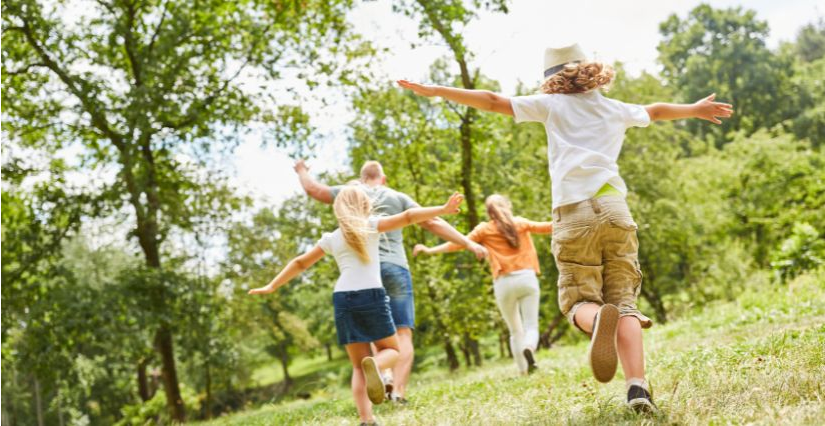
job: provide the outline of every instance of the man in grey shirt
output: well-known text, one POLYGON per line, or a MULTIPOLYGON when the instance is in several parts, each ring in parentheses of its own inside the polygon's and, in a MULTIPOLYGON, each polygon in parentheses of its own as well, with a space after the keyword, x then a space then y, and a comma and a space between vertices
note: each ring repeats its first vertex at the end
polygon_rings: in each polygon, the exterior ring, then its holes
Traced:
MULTIPOLYGON (((389 297, 392 316, 397 329, 399 344, 399 358, 393 370, 393 382, 387 386, 390 399, 397 402, 406 403, 404 396, 412 367, 414 352, 412 334, 415 324, 414 302, 411 279, 401 230, 394 230, 384 234, 380 240, 379 246, 382 283, 389 297)), ((368 161, 362 167, 358 184, 365 191, 372 201, 377 214, 388 215, 397 214, 420 205, 407 195, 387 187, 382 165, 376 161, 368 161)), ((475 254, 478 259, 486 258, 487 252, 484 247, 470 240, 441 218, 436 218, 418 225, 445 240, 464 246, 475 254)), ((331 204, 342 186, 328 186, 318 182, 308 174, 308 168, 303 160, 298 160, 294 167, 303 188, 309 196, 324 203, 331 204)))

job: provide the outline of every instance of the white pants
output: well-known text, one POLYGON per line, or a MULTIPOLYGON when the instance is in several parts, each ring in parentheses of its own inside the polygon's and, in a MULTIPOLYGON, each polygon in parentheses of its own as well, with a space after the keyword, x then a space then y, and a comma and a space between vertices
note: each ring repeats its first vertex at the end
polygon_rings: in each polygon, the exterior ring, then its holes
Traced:
POLYGON ((520 372, 526 372, 528 368, 527 361, 523 353, 525 347, 535 351, 537 346, 539 337, 538 322, 540 295, 539 286, 535 271, 530 269, 516 271, 500 276, 494 280, 494 292, 497 304, 510 333, 510 347, 517 366, 520 372))

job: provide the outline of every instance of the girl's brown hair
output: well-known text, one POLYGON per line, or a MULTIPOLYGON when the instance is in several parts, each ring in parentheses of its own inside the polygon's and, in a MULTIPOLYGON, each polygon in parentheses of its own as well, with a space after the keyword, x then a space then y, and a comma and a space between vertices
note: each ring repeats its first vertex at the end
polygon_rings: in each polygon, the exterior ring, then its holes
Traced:
POLYGON ((552 75, 545 80, 541 86, 541 91, 546 94, 561 94, 584 93, 599 88, 608 88, 615 76, 615 72, 612 66, 598 62, 569 63, 560 71, 552 75))
POLYGON ((340 229, 347 244, 355 251, 362 262, 366 263, 370 261, 370 257, 367 251, 367 242, 368 236, 371 231, 368 225, 368 219, 372 209, 371 201, 364 191, 359 187, 352 185, 345 185, 336 197, 333 204, 334 212, 339 224, 340 229))
POLYGON ((511 247, 517 249, 520 245, 518 234, 514 222, 512 212, 512 203, 505 197, 498 194, 491 194, 485 201, 488 216, 497 226, 499 230, 511 247))

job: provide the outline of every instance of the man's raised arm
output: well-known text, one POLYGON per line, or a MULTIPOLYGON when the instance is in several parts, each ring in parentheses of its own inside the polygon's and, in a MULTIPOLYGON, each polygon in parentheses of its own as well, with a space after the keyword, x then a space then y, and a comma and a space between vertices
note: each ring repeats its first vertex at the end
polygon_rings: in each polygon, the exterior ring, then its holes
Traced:
POLYGON ((317 181, 309 174, 308 167, 303 160, 297 160, 293 168, 298 175, 301 184, 305 192, 311 197, 321 202, 328 204, 332 204, 334 198, 332 194, 332 189, 328 186, 317 181))

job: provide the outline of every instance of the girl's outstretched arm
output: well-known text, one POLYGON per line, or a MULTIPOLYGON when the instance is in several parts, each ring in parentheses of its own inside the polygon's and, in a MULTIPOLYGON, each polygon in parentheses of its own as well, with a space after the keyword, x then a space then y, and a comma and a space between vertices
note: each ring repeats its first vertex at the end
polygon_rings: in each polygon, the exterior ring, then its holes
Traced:
POLYGON ((416 244, 413 249, 412 256, 416 256, 421 253, 428 254, 436 254, 454 252, 459 251, 465 248, 465 247, 455 244, 447 242, 433 247, 428 247, 422 244, 416 244))
POLYGON ((729 118, 733 113, 733 105, 719 102, 714 102, 715 94, 711 95, 692 104, 681 104, 655 103, 645 107, 650 117, 651 121, 666 120, 672 120, 690 118, 697 118, 709 121, 715 124, 721 124, 720 118, 729 118))
POLYGON ((530 233, 537 234, 551 234, 553 231, 553 222, 536 222, 527 220, 528 230, 530 233))
POLYGON ((325 254, 323 250, 320 246, 316 245, 309 251, 291 260, 287 265, 270 283, 263 287, 249 290, 248 294, 266 294, 271 293, 281 287, 319 261, 325 254))
POLYGON ((401 87, 411 90, 418 95, 427 97, 438 96, 448 100, 482 110, 486 111, 499 113, 513 116, 514 114, 511 102, 509 98, 499 94, 484 90, 471 90, 432 85, 425 85, 412 82, 405 80, 398 80, 397 82, 401 87))
POLYGON ((459 210, 459 206, 463 200, 463 195, 455 192, 443 206, 433 207, 424 207, 412 208, 395 215, 380 218, 377 225, 377 231, 384 232, 401 228, 408 225, 418 223, 435 217, 447 214, 456 214, 459 210))

